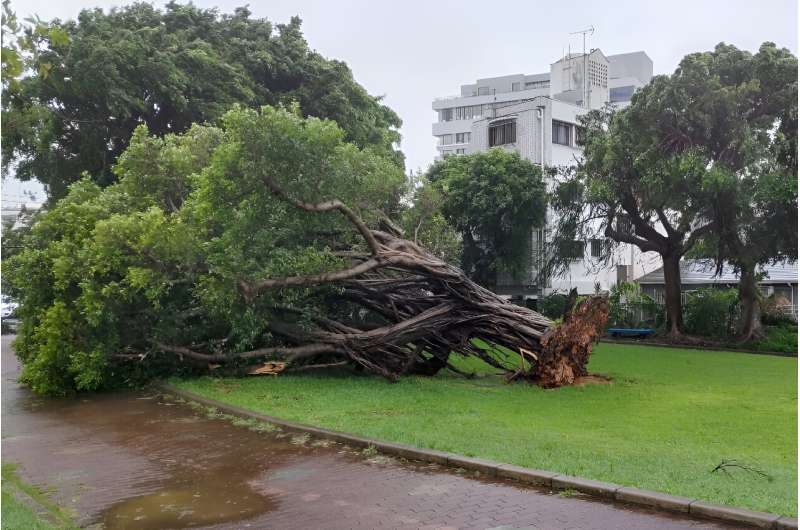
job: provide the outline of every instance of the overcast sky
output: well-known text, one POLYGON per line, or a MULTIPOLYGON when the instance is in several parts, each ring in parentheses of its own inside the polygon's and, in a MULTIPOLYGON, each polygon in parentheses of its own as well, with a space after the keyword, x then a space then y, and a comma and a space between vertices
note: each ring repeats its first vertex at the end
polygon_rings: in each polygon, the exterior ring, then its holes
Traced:
MULTIPOLYGON (((302 17, 304 35, 312 47, 325 56, 346 61, 361 84, 373 95, 385 95, 385 102, 403 118, 402 145, 408 169, 425 169, 435 156, 435 142, 431 134, 433 97, 457 94, 461 84, 473 83, 477 78, 511 74, 547 72, 569 44, 574 50, 581 48, 580 36, 569 34, 592 25, 595 29, 588 46, 600 48, 606 55, 643 50, 653 59, 655 73, 671 73, 685 54, 710 49, 722 41, 754 52, 763 41, 772 41, 797 53, 797 0, 671 0, 667 2, 617 1, 517 2, 424 0, 382 1, 269 0, 249 3, 254 16, 285 23, 293 14, 302 17)), ((20 15, 37 14, 42 18, 74 18, 82 8, 122 5, 128 2, 93 0, 12 0, 12 8, 20 15)), ((195 4, 230 12, 246 0, 197 0, 195 4)), ((18 186, 5 186, 15 193, 18 186)))

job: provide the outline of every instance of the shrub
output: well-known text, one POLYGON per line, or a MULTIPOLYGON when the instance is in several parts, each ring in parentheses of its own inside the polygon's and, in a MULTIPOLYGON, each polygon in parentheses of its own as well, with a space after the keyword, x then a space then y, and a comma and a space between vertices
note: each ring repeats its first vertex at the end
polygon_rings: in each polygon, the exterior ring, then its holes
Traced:
POLYGON ((780 293, 775 293, 766 298, 762 303, 762 323, 765 325, 781 325, 785 324, 790 325, 795 323, 792 317, 784 312, 784 308, 791 305, 790 300, 780 293))
POLYGON ((765 328, 766 334, 766 338, 756 342, 752 346, 757 350, 762 351, 792 353, 797 353, 798 349, 798 328, 796 323, 790 322, 775 326, 768 326, 765 328))
POLYGON ((556 319, 562 317, 568 297, 564 294, 554 292, 547 296, 540 299, 537 311, 551 319, 556 319))
POLYGON ((687 300, 684 306, 684 323, 686 332, 693 335, 718 338, 725 338, 735 334, 739 314, 738 293, 736 289, 727 289, 707 288, 687 293, 687 300))
POLYGON ((631 282, 622 282, 612 287, 609 296, 609 316, 608 323, 609 327, 658 327, 664 322, 663 309, 653 300, 642 292, 639 284, 631 282))

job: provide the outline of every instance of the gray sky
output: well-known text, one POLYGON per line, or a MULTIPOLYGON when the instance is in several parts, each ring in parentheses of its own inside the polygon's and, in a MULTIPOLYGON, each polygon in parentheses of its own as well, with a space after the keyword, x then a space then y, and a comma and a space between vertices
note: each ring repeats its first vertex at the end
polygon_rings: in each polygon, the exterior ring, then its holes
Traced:
MULTIPOLYGON (((402 145, 409 170, 426 169, 436 153, 430 127, 435 117, 430 105, 434 97, 458 93, 461 84, 474 82, 476 78, 519 73, 544 73, 570 43, 573 50, 581 46, 580 36, 568 34, 592 25, 596 28, 588 46, 602 49, 607 55, 644 49, 654 62, 655 73, 671 73, 685 54, 709 49, 723 41, 754 52, 763 41, 772 41, 797 53, 797 4, 795 0, 673 0, 666 2, 625 0, 546 2, 516 1, 499 2, 463 0, 458 1, 274 0, 249 3, 254 16, 285 23, 293 14, 303 18, 303 31, 310 45, 324 56, 346 61, 361 84, 372 94, 386 96, 385 102, 403 118, 402 145)), ((82 7, 122 5, 128 2, 93 0, 12 0, 12 7, 20 16, 35 13, 44 18, 75 18, 82 7)), ((228 12, 248 0, 196 0, 195 4, 228 12)))

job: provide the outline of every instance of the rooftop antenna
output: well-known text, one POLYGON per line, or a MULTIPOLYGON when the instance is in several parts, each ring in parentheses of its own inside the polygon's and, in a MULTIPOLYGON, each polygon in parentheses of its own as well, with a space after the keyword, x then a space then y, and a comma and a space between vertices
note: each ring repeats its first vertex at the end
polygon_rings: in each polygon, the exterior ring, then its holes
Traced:
POLYGON ((591 24, 588 28, 571 33, 569 35, 582 34, 583 40, 583 64, 584 70, 583 81, 584 85, 583 96, 584 100, 583 101, 584 106, 588 108, 589 90, 587 82, 588 64, 588 59, 586 53, 586 39, 587 33, 592 36, 594 32, 594 28, 591 24))

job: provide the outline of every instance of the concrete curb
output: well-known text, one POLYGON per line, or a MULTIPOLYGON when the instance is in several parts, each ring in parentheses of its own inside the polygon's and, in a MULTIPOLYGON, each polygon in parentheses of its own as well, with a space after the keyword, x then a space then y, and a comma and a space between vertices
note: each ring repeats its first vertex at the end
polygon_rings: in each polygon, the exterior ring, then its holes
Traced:
POLYGON ((561 490, 569 489, 607 500, 629 503, 663 510, 684 513, 697 517, 764 528, 787 530, 798 530, 798 520, 774 514, 712 504, 699 500, 576 477, 444 452, 373 439, 321 428, 277 418, 211 399, 175 387, 167 383, 161 383, 158 387, 165 392, 218 409, 227 413, 270 423, 289 431, 307 433, 315 437, 364 448, 371 446, 382 453, 408 459, 432 463, 475 471, 488 475, 561 490))

